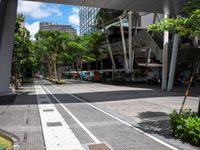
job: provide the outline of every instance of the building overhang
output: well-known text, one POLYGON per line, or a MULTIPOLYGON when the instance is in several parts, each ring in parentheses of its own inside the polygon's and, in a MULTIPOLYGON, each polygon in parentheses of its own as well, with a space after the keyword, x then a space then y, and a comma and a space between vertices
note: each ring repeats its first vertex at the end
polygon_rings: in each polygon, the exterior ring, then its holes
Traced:
POLYGON ((144 12, 161 13, 167 13, 171 15, 175 15, 179 13, 182 7, 187 0, 25 0, 28 1, 34 1, 52 3, 56 3, 74 5, 83 6, 87 6, 101 8, 115 9, 122 10, 127 10, 144 12))

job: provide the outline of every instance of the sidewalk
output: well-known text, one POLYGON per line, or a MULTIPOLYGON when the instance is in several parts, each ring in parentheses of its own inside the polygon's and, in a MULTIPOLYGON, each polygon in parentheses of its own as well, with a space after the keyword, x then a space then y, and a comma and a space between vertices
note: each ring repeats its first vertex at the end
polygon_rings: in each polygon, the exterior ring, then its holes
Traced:
MULTIPOLYGON (((66 85, 59 85, 57 86, 68 92, 76 95, 84 100, 92 103, 98 107, 123 120, 160 139, 180 149, 187 150, 198 150, 198 148, 174 139, 171 134, 169 127, 168 113, 169 114, 175 109, 179 110, 182 103, 183 97, 180 92, 165 92, 157 88, 147 87, 130 87, 109 85, 89 82, 68 80, 66 85)), ((34 86, 31 84, 27 84, 20 89, 20 94, 12 104, 8 104, 0 105, 0 128, 13 134, 19 137, 20 141, 20 150, 34 150, 38 149, 40 150, 45 149, 42 132, 36 96, 34 86)), ((63 100, 64 105, 74 108, 80 105, 81 109, 74 109, 80 118, 84 122, 84 117, 91 115, 91 111, 87 111, 88 115, 82 113, 83 109, 83 104, 70 101, 66 94, 62 94, 59 96, 60 91, 53 89, 51 90, 58 94, 59 98, 63 100)), ((191 96, 186 100, 185 108, 192 108, 193 110, 197 110, 199 100, 197 96, 191 96)), ((108 122, 99 122, 91 124, 92 120, 94 122, 96 118, 90 118, 90 123, 86 119, 86 124, 90 128, 96 125, 94 132, 100 134, 100 132, 99 128, 101 124, 107 125, 108 122)), ((109 130, 104 129, 106 134, 114 127, 113 126, 109 126, 109 130)), ((139 142, 136 135, 135 142, 141 143, 142 141, 139 142)), ((133 136, 132 132, 128 131, 124 135, 127 133, 133 136)), ((114 131, 120 130, 122 128, 116 128, 114 131)), ((108 136, 116 137, 114 135, 108 134, 108 136)), ((86 137, 81 134, 80 137, 86 137)), ((77 125, 73 127, 77 129, 77 125)), ((99 116, 100 119, 104 117, 99 116)), ((116 134, 123 134, 117 132, 116 134)), ((87 139, 81 139, 84 141, 87 139)), ((196 89, 197 93, 198 89, 196 89)), ((108 121, 110 121, 109 117, 108 121)))
POLYGON ((18 95, 13 103, 0 105, 0 129, 2 129, 15 135, 20 138, 20 150, 40 150, 45 149, 44 144, 40 120, 37 103, 37 99, 36 99, 34 86, 30 84, 25 84, 20 91, 20 95, 18 95))
MULTIPOLYGON (((71 80, 67 80, 67 85, 59 85, 64 89, 69 92, 75 94, 79 97, 89 102, 91 102, 97 106, 109 112, 114 114, 119 117, 137 126, 146 132, 151 134, 181 149, 199 149, 197 148, 185 143, 184 144, 178 140, 175 140, 170 131, 169 126, 169 119, 168 115, 174 110, 179 110, 181 106, 184 97, 182 93, 185 90, 181 89, 174 89, 178 92, 166 92, 161 90, 157 87, 154 88, 150 87, 130 87, 109 85, 96 83, 86 82, 75 82, 71 80)), ((199 99, 197 96, 191 96, 186 99, 185 108, 190 108, 196 112, 198 108, 199 99)), ((198 92, 199 88, 194 89, 198 92)))

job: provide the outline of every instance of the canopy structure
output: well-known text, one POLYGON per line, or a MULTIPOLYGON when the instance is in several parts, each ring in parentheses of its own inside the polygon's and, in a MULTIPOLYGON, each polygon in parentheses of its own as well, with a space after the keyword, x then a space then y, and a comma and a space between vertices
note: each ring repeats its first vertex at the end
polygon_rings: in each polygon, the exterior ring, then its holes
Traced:
MULTIPOLYGON (((104 8, 122 10, 127 10, 141 12, 157 13, 161 13, 165 14, 164 16, 168 17, 177 15, 180 11, 182 7, 187 0, 25 0, 28 1, 32 1, 52 3, 63 4, 75 5, 82 6, 87 6, 100 8, 104 8)), ((0 21, 1 19, 0 26, 0 93, 10 92, 9 91, 10 75, 11 69, 13 49, 13 43, 17 10, 17 6, 18 0, 0 0, 0 21)), ((162 44, 166 45, 166 50, 162 51, 167 53, 167 47, 168 37, 169 36, 164 36, 164 43, 162 44)), ((165 80, 167 80, 167 67, 162 68, 166 68, 164 73, 163 73, 165 76, 165 80)), ((163 56, 166 56, 165 60, 167 60, 167 56, 163 52, 163 56)), ((168 62, 163 63, 167 66, 167 63, 168 62)), ((129 43, 131 40, 131 38, 129 38, 129 43)), ((166 34, 167 35, 167 31, 166 34)))
POLYGON ((139 11, 143 12, 162 13, 167 13, 173 15, 177 14, 180 10, 186 0, 27 0, 30 1, 37 1, 51 3, 56 3, 74 5, 85 6, 89 6, 93 7, 102 8, 115 9, 124 10, 139 11))

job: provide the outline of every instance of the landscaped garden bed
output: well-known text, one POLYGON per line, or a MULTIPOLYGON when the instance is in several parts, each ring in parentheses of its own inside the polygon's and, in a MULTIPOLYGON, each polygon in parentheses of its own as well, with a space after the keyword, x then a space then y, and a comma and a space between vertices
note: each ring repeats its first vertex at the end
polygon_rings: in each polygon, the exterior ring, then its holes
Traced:
POLYGON ((197 146, 200 146, 200 117, 198 117, 197 113, 192 111, 191 109, 184 109, 180 115, 177 111, 172 111, 174 112, 170 114, 170 123, 172 131, 176 138, 181 139, 182 141, 190 143, 197 146))
POLYGON ((12 150, 13 148, 13 144, 12 140, 7 137, 1 133, 0 134, 0 150, 12 150))

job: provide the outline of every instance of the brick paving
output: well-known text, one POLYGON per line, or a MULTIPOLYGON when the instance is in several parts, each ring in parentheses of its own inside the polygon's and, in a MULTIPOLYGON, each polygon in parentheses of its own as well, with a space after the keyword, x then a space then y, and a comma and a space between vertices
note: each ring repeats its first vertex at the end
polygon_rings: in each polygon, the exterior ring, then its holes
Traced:
MULTIPOLYGON (((84 100, 92 103, 110 113, 138 127, 144 131, 153 135, 166 142, 171 144, 180 149, 186 149, 195 150, 200 148, 198 148, 182 142, 178 140, 174 139, 169 128, 169 118, 168 116, 174 109, 179 110, 181 106, 183 99, 183 95, 185 87, 179 88, 175 88, 174 92, 167 92, 163 91, 157 86, 135 85, 138 87, 122 86, 118 86, 95 83, 80 81, 67 80, 65 85, 60 85, 59 87, 71 93, 76 95, 84 100)), ((196 112, 198 108, 199 99, 198 94, 200 90, 200 87, 192 87, 192 96, 188 97, 185 104, 185 108, 190 108, 196 112)))
POLYGON ((15 135, 19 138, 20 146, 20 150, 44 150, 45 148, 44 144, 42 131, 40 122, 40 118, 38 110, 37 101, 35 94, 34 86, 30 84, 26 84, 28 85, 23 86, 21 90, 20 95, 17 96, 15 100, 12 104, 0 105, 0 129, 2 129, 10 133, 15 135))
MULTIPOLYGON (((67 80, 67 85, 59 85, 58 87, 79 97, 97 106, 115 116, 130 123, 148 133, 174 146, 179 149, 186 150, 197 150, 198 148, 174 139, 171 135, 169 127, 168 114, 174 110, 180 108, 183 98, 182 94, 184 90, 175 89, 175 92, 163 92, 157 87, 145 87, 147 86, 135 87, 117 86, 80 81, 67 80)), ((88 105, 57 89, 50 84, 47 84, 46 87, 81 121, 99 140, 108 145, 110 149, 123 150, 135 150, 150 149, 155 150, 170 149, 143 135, 131 128, 126 126, 112 118, 96 110, 88 105)), ((31 84, 26 84, 21 90, 20 95, 17 96, 15 101, 11 104, 0 105, 0 128, 13 134, 19 137, 20 141, 20 150, 42 150, 46 148, 43 139, 43 137, 34 86, 31 84)), ((49 97, 81 143, 86 147, 94 142, 87 134, 65 111, 48 93, 49 97)), ((198 94, 199 88, 195 88, 195 94, 187 99, 185 108, 192 108, 193 110, 197 110, 198 104, 198 94)))

